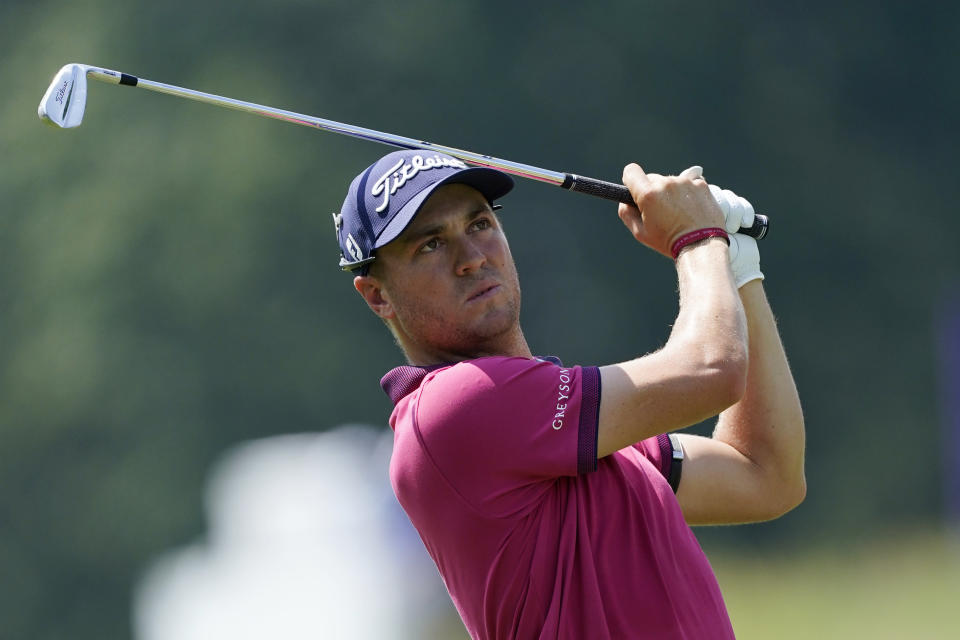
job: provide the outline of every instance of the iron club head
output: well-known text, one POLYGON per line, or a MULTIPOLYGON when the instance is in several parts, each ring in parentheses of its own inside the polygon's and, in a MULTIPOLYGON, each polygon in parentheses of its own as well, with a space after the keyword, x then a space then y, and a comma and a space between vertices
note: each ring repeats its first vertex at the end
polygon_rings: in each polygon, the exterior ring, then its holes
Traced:
POLYGON ((63 66, 55 76, 40 102, 38 109, 38 114, 42 121, 52 126, 63 128, 73 128, 80 125, 84 114, 87 90, 87 68, 83 65, 74 63, 63 66))

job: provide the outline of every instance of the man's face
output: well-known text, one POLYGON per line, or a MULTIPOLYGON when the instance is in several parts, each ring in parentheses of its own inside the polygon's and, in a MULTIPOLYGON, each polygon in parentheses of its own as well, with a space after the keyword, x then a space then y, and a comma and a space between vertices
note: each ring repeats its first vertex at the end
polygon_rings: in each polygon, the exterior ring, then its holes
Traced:
POLYGON ((377 259, 368 277, 378 289, 383 304, 375 305, 359 283, 358 288, 378 315, 392 321, 407 349, 445 356, 472 357, 494 353, 519 331, 520 290, 516 269, 502 228, 485 197, 474 188, 459 183, 438 187, 424 204, 412 222, 397 239, 377 250, 377 259))

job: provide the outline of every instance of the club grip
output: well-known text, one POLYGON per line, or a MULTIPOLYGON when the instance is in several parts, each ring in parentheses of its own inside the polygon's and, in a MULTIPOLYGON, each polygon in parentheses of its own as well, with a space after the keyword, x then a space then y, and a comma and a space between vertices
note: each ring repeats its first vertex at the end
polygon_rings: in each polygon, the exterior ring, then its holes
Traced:
MULTIPOLYGON (((566 174, 564 182, 560 186, 569 190, 613 201, 629 204, 635 204, 631 194, 624 185, 572 174, 566 174)), ((758 240, 763 238, 768 234, 769 222, 767 216, 755 214, 753 226, 749 227, 741 227, 739 233, 753 237, 758 240)))
POLYGON ((634 201, 627 187, 623 185, 573 174, 566 174, 566 179, 562 186, 570 190, 618 202, 629 204, 634 204, 634 201))

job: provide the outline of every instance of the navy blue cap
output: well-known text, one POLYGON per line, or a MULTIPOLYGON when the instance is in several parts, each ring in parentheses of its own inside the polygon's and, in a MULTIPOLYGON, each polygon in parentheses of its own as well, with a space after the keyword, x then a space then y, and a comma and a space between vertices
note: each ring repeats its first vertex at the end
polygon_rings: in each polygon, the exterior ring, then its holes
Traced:
POLYGON ((441 185, 455 183, 468 185, 480 191, 490 203, 509 192, 514 187, 513 179, 507 174, 491 168, 473 167, 449 155, 419 150, 402 150, 388 154, 359 174, 352 182, 340 213, 333 213, 338 241, 341 251, 340 267, 346 271, 356 271, 364 275, 375 258, 374 252, 399 236, 412 220, 422 205, 433 191, 441 185))

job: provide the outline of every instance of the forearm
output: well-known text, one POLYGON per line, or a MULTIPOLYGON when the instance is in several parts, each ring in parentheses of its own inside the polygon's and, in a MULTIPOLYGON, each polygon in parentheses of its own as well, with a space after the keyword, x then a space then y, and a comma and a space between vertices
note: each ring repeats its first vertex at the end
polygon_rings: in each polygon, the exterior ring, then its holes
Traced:
POLYGON ((743 286, 740 293, 746 315, 749 340, 749 354, 746 390, 740 401, 721 413, 713 437, 732 446, 757 466, 763 480, 763 487, 771 492, 770 499, 778 510, 786 511, 802 500, 805 490, 804 467, 804 422, 798 394, 771 310, 760 281, 756 280, 743 286))
POLYGON ((677 347, 685 355, 701 358, 703 365, 742 368, 747 349, 747 326, 743 307, 726 262, 726 243, 719 239, 712 239, 695 248, 682 252, 677 261, 679 292, 679 311, 666 348, 677 347))
MULTIPOLYGON (((599 458, 645 438, 689 426, 717 414, 741 398, 746 378, 746 321, 732 275, 727 244, 721 239, 712 237, 683 247, 676 256, 680 293, 680 310, 667 344, 657 352, 625 362, 600 368, 601 386, 597 448, 599 458)), ((630 189, 637 206, 621 204, 617 214, 639 242, 665 255, 674 256, 674 247, 693 231, 723 226, 723 214, 702 178, 700 167, 692 167, 675 178, 646 173, 633 163, 624 169, 624 182, 630 189)))
POLYGON ((746 357, 746 323, 742 307, 727 266, 726 246, 722 240, 715 239, 681 253, 677 263, 681 294, 680 311, 667 344, 657 352, 619 364, 601 367, 602 389, 598 443, 598 458, 646 438, 676 430, 715 416, 740 398, 745 384, 746 357))

